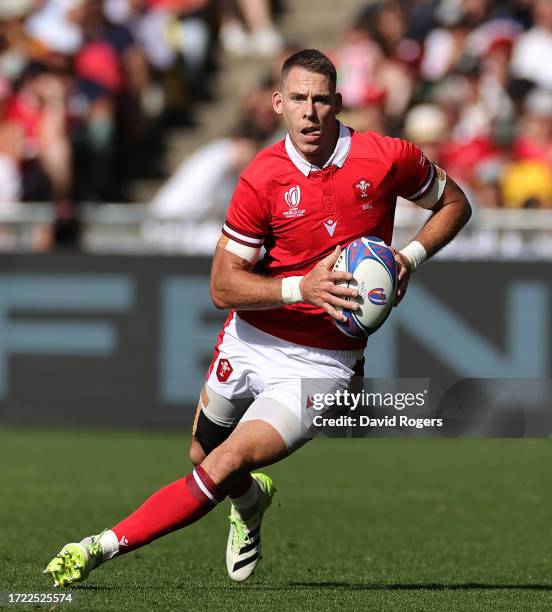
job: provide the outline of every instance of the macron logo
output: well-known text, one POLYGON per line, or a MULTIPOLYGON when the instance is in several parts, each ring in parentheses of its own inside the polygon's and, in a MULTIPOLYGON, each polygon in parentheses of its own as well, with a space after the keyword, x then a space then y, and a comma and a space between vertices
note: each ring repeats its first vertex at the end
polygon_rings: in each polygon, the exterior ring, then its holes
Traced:
POLYGON ((127 546, 129 545, 128 538, 127 540, 126 536, 122 536, 122 537, 119 541, 119 545, 122 546, 127 546))
POLYGON ((333 237, 336 225, 337 225, 337 221, 335 221, 331 219, 330 219, 326 222, 324 222, 324 226, 331 238, 332 237, 333 237))

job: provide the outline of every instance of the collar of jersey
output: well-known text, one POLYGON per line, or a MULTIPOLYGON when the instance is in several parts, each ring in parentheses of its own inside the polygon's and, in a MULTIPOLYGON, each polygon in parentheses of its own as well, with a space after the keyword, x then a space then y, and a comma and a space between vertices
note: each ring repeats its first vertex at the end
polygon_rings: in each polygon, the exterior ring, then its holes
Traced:
MULTIPOLYGON (((340 168, 344 165, 350 149, 351 143, 351 130, 338 121, 339 129, 339 137, 335 148, 332 154, 323 167, 325 168, 333 164, 340 168)), ((289 157, 298 170, 308 177, 310 172, 322 169, 304 159, 295 148, 288 133, 285 140, 285 145, 286 151, 289 157)))

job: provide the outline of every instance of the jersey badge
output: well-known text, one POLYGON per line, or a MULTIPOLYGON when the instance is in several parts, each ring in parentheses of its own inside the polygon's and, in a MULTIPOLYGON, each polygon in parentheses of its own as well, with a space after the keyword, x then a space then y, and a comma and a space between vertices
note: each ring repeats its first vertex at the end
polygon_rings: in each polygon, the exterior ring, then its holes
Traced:
POLYGON ((373 196, 373 184, 369 181, 364 178, 361 178, 353 184, 353 190, 355 194, 356 199, 362 203, 362 209, 364 210, 373 209, 373 204, 366 201, 373 196))
POLYGON ((287 205, 289 209, 284 211, 284 217, 289 218, 303 217, 305 213, 305 209, 298 208, 300 204, 301 198, 301 190, 298 184, 290 189, 284 194, 284 198, 287 205))

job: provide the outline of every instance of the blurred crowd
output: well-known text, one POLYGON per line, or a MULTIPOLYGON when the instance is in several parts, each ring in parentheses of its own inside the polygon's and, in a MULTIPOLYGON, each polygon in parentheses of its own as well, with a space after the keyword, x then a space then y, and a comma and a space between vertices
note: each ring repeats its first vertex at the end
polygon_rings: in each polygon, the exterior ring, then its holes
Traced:
MULTIPOLYGON (((335 48, 324 49, 336 63, 344 102, 342 121, 359 130, 372 130, 416 141, 433 161, 437 162, 463 186, 476 208, 552 208, 552 0, 381 0, 361 6, 335 48)), ((191 224, 163 230, 174 233, 173 239, 190 243, 216 240, 218 226, 239 173, 258 148, 283 136, 271 109, 271 91, 278 87, 277 76, 282 59, 296 49, 297 44, 288 44, 276 58, 273 72, 267 75, 258 89, 249 93, 242 106, 246 129, 240 129, 235 137, 214 141, 187 159, 154 199, 152 209, 158 218, 179 218, 191 224), (206 235, 197 232, 198 223, 216 218, 206 235)))
POLYGON ((162 177, 162 150, 166 131, 172 127, 193 125, 197 104, 210 98, 209 78, 215 67, 216 44, 220 37, 230 53, 271 55, 280 51, 282 40, 274 25, 269 0, 60 0, 0 0, 0 203, 24 201, 55 201, 60 232, 71 234, 78 230, 71 225, 78 202, 123 202, 129 199, 128 186, 134 178, 162 177))
MULTIPOLYGON (((27 201, 55 201, 61 234, 78 231, 69 223, 79 202, 123 202, 129 199, 128 185, 136 178, 162 177, 164 135, 173 126, 192 126, 197 105, 211 99, 219 49, 234 57, 261 56, 273 58, 273 65, 255 89, 246 93, 234 131, 198 150, 168 179, 152 202, 152 213, 159 218, 181 218, 189 221, 187 241, 198 237, 192 226, 208 218, 219 222, 241 169, 261 147, 282 137, 282 129, 270 106, 282 59, 303 44, 286 40, 277 27, 274 15, 286 5, 273 0, 0 0, 0 202, 27 201)), ((382 0, 362 3, 346 31, 336 33, 337 47, 323 49, 336 61, 344 104, 343 121, 359 130, 370 129, 416 141, 430 158, 447 170, 469 193, 476 207, 509 208, 552 208, 552 0, 382 0)))
POLYGON ((469 193, 477 207, 552 208, 552 0, 383 0, 369 5, 358 14, 335 53, 349 123, 360 129, 373 129, 393 135, 403 136, 418 143, 430 158, 447 170, 469 193))

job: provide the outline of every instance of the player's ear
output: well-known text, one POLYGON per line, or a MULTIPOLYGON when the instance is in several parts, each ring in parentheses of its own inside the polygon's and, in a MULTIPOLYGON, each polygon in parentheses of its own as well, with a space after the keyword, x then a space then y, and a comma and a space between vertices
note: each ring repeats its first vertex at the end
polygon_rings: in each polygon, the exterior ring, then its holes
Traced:
POLYGON ((341 113, 343 105, 342 98, 342 96, 338 91, 335 95, 336 102, 335 104, 336 110, 336 114, 337 114, 341 113))
POLYGON ((273 93, 272 100, 273 109, 277 114, 281 114, 283 113, 282 104, 282 93, 278 91, 273 93))

